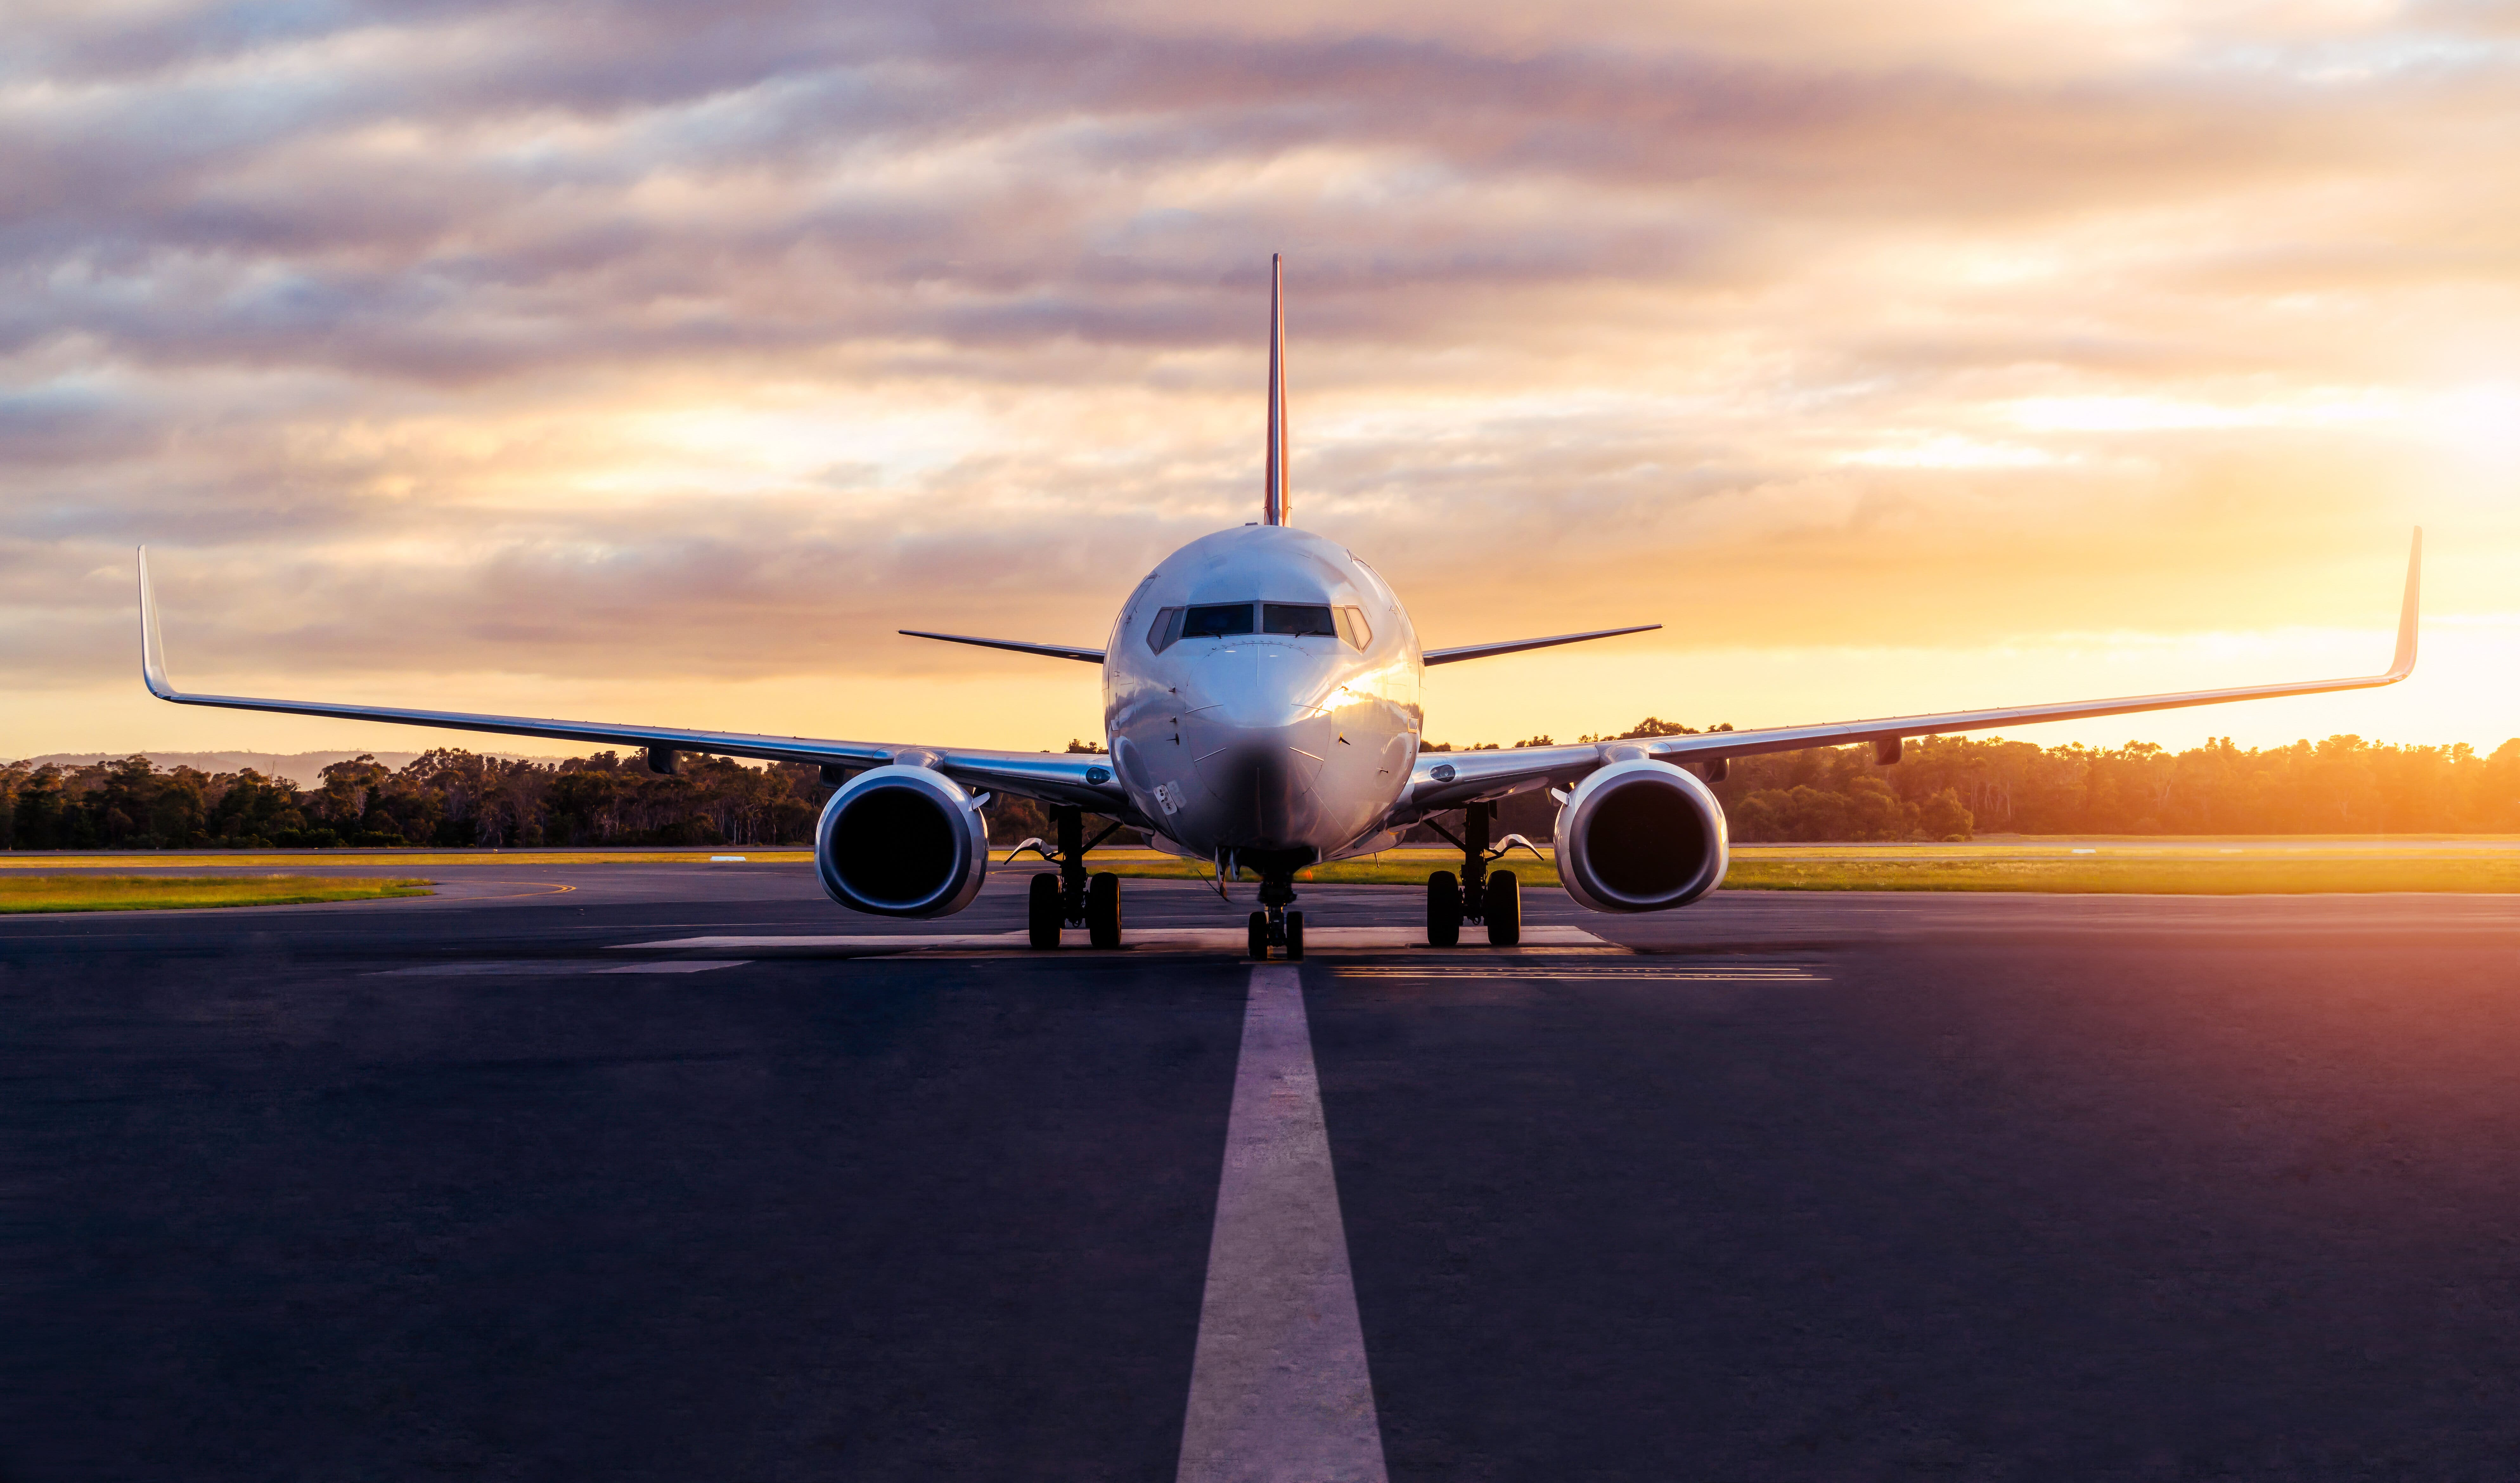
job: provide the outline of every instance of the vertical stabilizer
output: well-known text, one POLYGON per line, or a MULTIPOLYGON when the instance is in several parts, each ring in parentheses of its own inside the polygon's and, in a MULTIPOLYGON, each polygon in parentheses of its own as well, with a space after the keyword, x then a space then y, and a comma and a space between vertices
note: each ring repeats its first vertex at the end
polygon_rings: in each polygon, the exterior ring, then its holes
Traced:
POLYGON ((1268 398, 1268 441, 1263 522, 1274 526, 1288 523, 1287 470, 1287 434, 1283 356, 1282 266, 1281 254, 1273 253, 1268 398))

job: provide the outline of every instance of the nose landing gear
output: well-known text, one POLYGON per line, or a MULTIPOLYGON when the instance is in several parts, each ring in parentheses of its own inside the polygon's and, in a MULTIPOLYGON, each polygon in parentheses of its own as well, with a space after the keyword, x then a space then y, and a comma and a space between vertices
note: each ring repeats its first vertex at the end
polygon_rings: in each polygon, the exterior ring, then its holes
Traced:
POLYGON ((1058 849, 1055 855, 1037 838, 1026 840, 1009 853, 1009 862, 1028 849, 1058 866, 1058 873, 1037 873, 1031 879, 1027 918, 1029 947, 1039 950, 1058 949, 1063 927, 1086 927, 1092 947, 1110 950, 1122 944, 1122 921, 1119 876, 1108 872, 1089 876, 1085 866, 1085 854, 1122 828, 1116 821, 1088 842, 1083 836, 1083 809, 1057 805, 1050 810, 1058 834, 1058 849))
POLYGON ((1304 957, 1303 913, 1287 909, 1296 898, 1293 881, 1295 871, 1311 863, 1308 851, 1304 856, 1262 862, 1254 858, 1255 852, 1244 852, 1240 862, 1260 871, 1259 900, 1264 910, 1250 913, 1247 930, 1248 956, 1256 961, 1267 961, 1275 949, 1282 949, 1286 962, 1300 961, 1304 957))
POLYGON ((1489 872, 1487 864, 1519 843, 1537 856, 1540 852, 1519 834, 1509 834, 1501 845, 1490 847, 1490 827, 1498 808, 1493 802, 1471 802, 1465 808, 1464 836, 1456 837, 1429 819, 1427 825, 1462 850, 1462 868, 1459 878, 1450 871, 1433 872, 1427 881, 1427 933, 1431 947, 1458 946, 1463 922, 1483 924, 1491 945, 1511 946, 1519 943, 1520 922, 1518 879, 1511 871, 1489 872))

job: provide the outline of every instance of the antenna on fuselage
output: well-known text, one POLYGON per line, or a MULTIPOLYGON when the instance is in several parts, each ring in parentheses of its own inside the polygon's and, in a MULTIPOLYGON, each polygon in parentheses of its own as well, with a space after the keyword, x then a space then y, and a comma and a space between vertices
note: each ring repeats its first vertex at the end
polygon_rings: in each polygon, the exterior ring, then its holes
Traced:
POLYGON ((1283 358, 1284 342, 1282 255, 1273 252, 1268 399, 1268 437, 1263 522, 1272 525, 1287 524, 1287 434, 1283 358))

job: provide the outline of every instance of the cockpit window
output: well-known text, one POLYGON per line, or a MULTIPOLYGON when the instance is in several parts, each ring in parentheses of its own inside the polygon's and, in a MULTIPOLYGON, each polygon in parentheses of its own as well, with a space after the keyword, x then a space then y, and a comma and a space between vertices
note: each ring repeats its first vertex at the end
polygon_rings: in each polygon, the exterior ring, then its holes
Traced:
POLYGON ((1219 637, 1244 635, 1253 633, 1253 604, 1242 604, 1193 606, 1187 608, 1181 632, 1182 638, 1219 637))
POLYGON ((1273 635, 1339 637, 1333 620, 1331 607, 1326 605, 1307 605, 1268 603, 1262 605, 1264 615, 1263 632, 1273 635))
POLYGON ((1184 639, 1233 637, 1260 633, 1277 636, 1313 636, 1336 638, 1361 651, 1372 644, 1372 632, 1360 607, 1306 604, 1241 603, 1164 607, 1155 613, 1145 636, 1151 652, 1162 652, 1184 639), (1255 609, 1260 620, 1254 627, 1255 609))

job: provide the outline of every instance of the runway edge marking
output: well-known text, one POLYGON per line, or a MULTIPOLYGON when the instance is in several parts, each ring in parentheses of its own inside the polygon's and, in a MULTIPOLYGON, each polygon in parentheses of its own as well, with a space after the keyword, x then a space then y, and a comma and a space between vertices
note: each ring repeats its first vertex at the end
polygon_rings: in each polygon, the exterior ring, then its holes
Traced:
POLYGON ((1387 1477, 1298 970, 1291 966, 1259 966, 1251 974, 1178 1474, 1181 1483, 1245 1483, 1252 1481, 1383 1483, 1387 1477))

